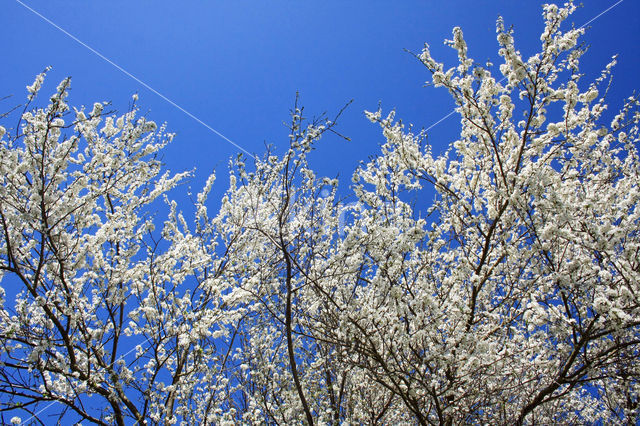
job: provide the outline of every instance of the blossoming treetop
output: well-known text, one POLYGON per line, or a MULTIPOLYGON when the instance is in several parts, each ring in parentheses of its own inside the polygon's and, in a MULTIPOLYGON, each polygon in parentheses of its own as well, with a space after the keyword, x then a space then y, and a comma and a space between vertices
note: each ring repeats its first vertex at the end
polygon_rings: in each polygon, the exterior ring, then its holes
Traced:
MULTIPOLYGON (((575 7, 546 5, 539 53, 524 59, 501 20, 497 24, 500 66, 480 66, 472 60, 459 27, 447 43, 458 52, 458 65, 447 69, 425 49, 418 55, 435 86, 447 89, 455 101, 461 132, 445 154, 435 155, 424 138, 380 110, 366 115, 381 128, 385 139, 379 155, 353 172, 354 204, 337 199, 337 180, 315 177, 306 157, 323 132, 334 131, 336 119, 306 121, 297 104, 292 112, 288 150, 282 157, 268 154, 247 167, 241 157, 232 163, 229 187, 214 215, 206 208, 213 175, 195 200, 195 219, 188 221, 166 194, 188 175, 164 173, 156 156, 173 136, 138 114, 136 106, 122 116, 107 113, 99 102, 90 109, 71 109, 66 102, 70 80, 63 81, 44 108, 25 109, 14 131, 0 127, 0 266, 3 298, 9 285, 13 296, 0 309, 0 410, 3 416, 21 416, 42 424, 41 409, 48 406, 62 418, 104 424, 331 423, 503 424, 637 421, 640 407, 640 172, 637 97, 628 98, 619 114, 607 120, 605 99, 614 60, 595 81, 585 85, 579 72, 582 29, 560 29, 575 7), (150 204, 164 197, 168 212, 162 225, 150 215, 150 204), (432 187, 438 195, 432 204, 411 195, 432 187)), ((30 106, 44 82, 44 73, 28 89, 30 106)))

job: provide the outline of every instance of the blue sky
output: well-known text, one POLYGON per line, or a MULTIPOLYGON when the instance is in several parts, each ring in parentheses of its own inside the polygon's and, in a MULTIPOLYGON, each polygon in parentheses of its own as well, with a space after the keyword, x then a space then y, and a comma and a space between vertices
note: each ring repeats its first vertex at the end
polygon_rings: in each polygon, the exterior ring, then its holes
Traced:
MULTIPOLYGON (((375 110, 380 102, 384 111, 396 108, 400 118, 420 128, 428 127, 450 112, 452 104, 444 90, 422 87, 429 77, 425 68, 403 49, 419 52, 424 42, 428 42, 435 56, 453 65, 454 52, 441 44, 455 26, 462 26, 471 56, 480 61, 496 58, 495 21, 499 14, 514 27, 517 45, 526 57, 537 50, 542 23, 540 1, 335 1, 192 1, 142 0, 138 1, 20 0, 237 143, 249 152, 261 154, 266 142, 282 152, 287 144, 287 131, 283 125, 298 90, 308 113, 335 112, 352 98, 354 102, 343 116, 338 130, 352 139, 350 143, 333 136, 323 139, 310 159, 320 175, 342 175, 344 189, 355 166, 377 152, 382 139, 379 129, 364 118, 363 109, 375 110)), ((165 153, 166 165, 173 171, 198 168, 192 185, 197 189, 214 167, 222 179, 216 190, 223 190, 228 159, 239 150, 75 41, 14 0, 3 0, 0 16, 0 40, 3 58, 0 70, 0 97, 11 94, 15 97, 0 104, 4 108, 25 101, 25 87, 46 66, 53 65, 44 90, 48 94, 63 77, 73 76, 71 103, 91 105, 95 101, 110 100, 119 111, 125 110, 132 94, 138 91, 143 112, 158 122, 165 122, 178 136, 165 153)), ((624 0, 593 21, 585 39, 591 46, 581 69, 588 75, 596 75, 614 53, 620 54, 611 99, 611 108, 636 88, 640 62, 640 1, 624 0)), ((453 116, 431 129, 429 142, 442 151, 456 137, 457 119, 453 116)), ((569 20, 579 27, 617 2, 588 0, 569 20)))

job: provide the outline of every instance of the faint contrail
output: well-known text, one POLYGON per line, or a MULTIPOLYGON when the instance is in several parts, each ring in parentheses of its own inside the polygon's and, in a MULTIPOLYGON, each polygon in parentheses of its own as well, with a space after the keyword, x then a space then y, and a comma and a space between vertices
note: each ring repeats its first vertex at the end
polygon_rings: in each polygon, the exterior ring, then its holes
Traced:
POLYGON ((206 128, 245 153, 255 159, 256 157, 248 151, 230 139, 178 104, 120 66, 96 50, 73 35, 43 15, 24 3, 20 0, 15 1, 24 7, 51 25, 90 51, 116 68, 123 73, 163 99, 206 128))

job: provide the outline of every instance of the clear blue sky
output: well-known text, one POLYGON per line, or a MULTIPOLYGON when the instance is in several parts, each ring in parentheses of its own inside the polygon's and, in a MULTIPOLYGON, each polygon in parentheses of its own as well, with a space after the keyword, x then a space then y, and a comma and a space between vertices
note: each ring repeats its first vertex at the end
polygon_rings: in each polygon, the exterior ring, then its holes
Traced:
MULTIPOLYGON (((138 1, 20 0, 182 106, 250 152, 263 153, 265 142, 276 146, 280 153, 287 146, 285 121, 297 90, 308 112, 335 112, 350 99, 354 99, 339 128, 352 142, 329 137, 321 142, 311 161, 321 175, 344 176, 343 189, 358 162, 377 152, 382 139, 378 128, 364 119, 363 109, 375 110, 380 101, 384 112, 396 107, 399 117, 420 127, 428 127, 450 111, 452 104, 444 90, 422 87, 429 73, 403 49, 419 52, 424 42, 429 42, 436 57, 453 62, 453 52, 441 44, 455 26, 461 26, 467 39, 471 56, 481 61, 496 57, 495 20, 499 14, 515 29, 517 45, 525 56, 536 51, 542 26, 540 1, 334 1, 248 1, 142 0, 138 1)), ((227 162, 238 150, 34 14, 15 0, 2 0, 0 12, 0 41, 3 50, 0 71, 0 96, 14 94, 14 99, 1 103, 2 108, 25 100, 25 87, 47 65, 53 66, 43 93, 47 95, 64 76, 73 76, 71 103, 91 105, 95 101, 109 100, 121 111, 125 109, 132 93, 139 92, 141 108, 155 121, 165 122, 178 136, 165 153, 165 162, 173 171, 198 168, 193 184, 196 190, 214 167, 222 179, 217 191, 224 189, 227 162)), ((586 75, 596 75, 614 53, 620 54, 611 100, 613 105, 638 87, 640 32, 640 1, 625 0, 593 22, 585 39, 592 47, 582 65, 586 75)), ((456 137, 457 119, 452 117, 434 128, 428 140, 440 150, 456 137)), ((614 4, 614 0, 601 1, 587 0, 571 20, 578 27, 614 4)))

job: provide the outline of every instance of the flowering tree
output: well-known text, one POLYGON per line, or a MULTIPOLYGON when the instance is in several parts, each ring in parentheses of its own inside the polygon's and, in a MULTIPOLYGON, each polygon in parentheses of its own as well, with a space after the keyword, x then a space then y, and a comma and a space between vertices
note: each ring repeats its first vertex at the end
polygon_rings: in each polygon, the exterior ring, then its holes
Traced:
MULTIPOLYGON (((186 418, 199 415, 198 408, 187 414, 193 406, 203 407, 199 398, 214 399, 223 378, 215 377, 215 361, 210 350, 224 323, 218 314, 216 292, 201 278, 217 267, 206 251, 212 248, 195 244, 192 235, 181 230, 182 221, 173 204, 161 235, 154 239, 149 204, 184 179, 185 173, 173 176, 161 173, 161 164, 154 155, 172 139, 165 129, 137 115, 135 100, 130 112, 118 117, 104 113, 104 104, 96 103, 90 113, 82 109, 72 112, 65 101, 70 80, 63 80, 45 108, 23 113, 13 136, 0 127, 0 180, 0 272, 8 283, 1 291, 4 306, 0 313, 0 391, 2 395, 2 411, 30 413, 35 420, 44 403, 56 401, 59 415, 73 415, 100 424, 123 424, 135 421, 171 419, 176 412, 186 418), (200 282, 186 291, 179 286, 189 275, 200 282), (16 299, 9 304, 4 301, 5 288, 13 290, 16 299)), ((29 103, 34 99, 45 77, 43 72, 29 88, 29 103)))
POLYGON ((604 101, 612 62, 595 82, 581 88, 579 61, 584 51, 577 43, 583 29, 560 30, 560 25, 575 8, 570 4, 564 7, 544 6, 545 25, 540 52, 525 60, 515 48, 512 34, 499 19, 497 29, 500 56, 499 79, 469 58, 461 29, 455 28, 449 45, 458 52, 459 66, 447 70, 432 58, 427 45, 418 57, 431 73, 433 85, 445 87, 454 99, 461 126, 460 135, 446 154, 434 157, 422 134, 415 135, 379 112, 369 114, 370 119, 381 124, 386 140, 379 157, 355 172, 355 190, 360 202, 358 219, 348 231, 341 254, 352 261, 362 283, 354 288, 354 297, 341 307, 340 324, 330 338, 342 347, 345 363, 366 372, 365 377, 389 390, 418 423, 576 423, 618 419, 634 423, 640 414, 640 209, 640 164, 638 160, 638 100, 632 96, 608 126, 603 123, 604 101), (430 208, 435 218, 429 223, 418 217, 403 195, 426 185, 433 187, 439 196, 430 208))
MULTIPOLYGON (((102 424, 330 423, 404 424, 636 422, 640 415, 640 164, 638 153, 638 99, 632 96, 607 124, 605 99, 614 60, 593 83, 583 84, 579 70, 581 29, 560 29, 575 7, 546 5, 540 52, 525 60, 516 49, 512 33, 497 21, 500 67, 480 66, 470 59, 460 28, 447 43, 458 52, 458 65, 447 70, 425 49, 418 55, 436 86, 446 88, 456 102, 461 132, 444 155, 433 155, 423 133, 417 134, 381 111, 366 114, 381 127, 386 140, 378 156, 355 171, 352 185, 357 202, 346 204, 337 198, 338 180, 316 177, 305 160, 316 140, 334 129, 336 118, 305 121, 302 107, 293 108, 288 149, 281 157, 268 153, 249 168, 241 157, 231 164, 230 184, 217 214, 210 216, 206 206, 213 175, 195 201, 195 218, 189 222, 166 194, 188 176, 163 172, 156 155, 172 136, 138 114, 135 105, 121 117, 104 112, 104 104, 95 104, 91 112, 67 107, 68 79, 62 82, 46 107, 24 112, 14 133, 0 126, 0 271, 9 296, 0 311, 0 412, 44 423, 40 410, 54 402, 57 415, 102 424), (437 194, 425 219, 422 195, 427 187, 437 194), (164 223, 150 214, 163 198, 169 211, 164 223)), ((31 103, 45 78, 43 73, 28 90, 31 103)))

